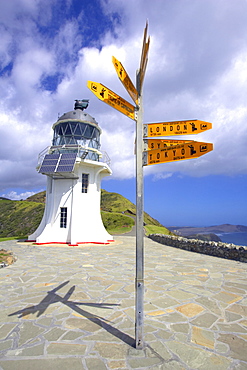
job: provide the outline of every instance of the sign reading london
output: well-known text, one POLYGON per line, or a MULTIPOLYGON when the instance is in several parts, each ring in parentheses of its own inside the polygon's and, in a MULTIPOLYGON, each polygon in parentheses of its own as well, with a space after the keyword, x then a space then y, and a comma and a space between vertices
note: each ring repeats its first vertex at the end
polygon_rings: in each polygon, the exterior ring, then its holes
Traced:
POLYGON ((103 85, 103 84, 91 81, 87 81, 87 87, 101 100, 116 109, 130 118, 134 120, 135 118, 135 107, 127 101, 103 85))
POLYGON ((153 123, 145 124, 143 129, 144 133, 144 137, 170 136, 177 135, 184 135, 197 134, 203 132, 212 128, 212 124, 211 123, 198 120, 186 120, 184 121, 163 122, 157 123, 153 123))
POLYGON ((186 143, 165 148, 147 151, 143 152, 143 164, 144 166, 156 164, 176 161, 194 158, 197 158, 213 150, 213 144, 209 143, 191 141, 186 143))

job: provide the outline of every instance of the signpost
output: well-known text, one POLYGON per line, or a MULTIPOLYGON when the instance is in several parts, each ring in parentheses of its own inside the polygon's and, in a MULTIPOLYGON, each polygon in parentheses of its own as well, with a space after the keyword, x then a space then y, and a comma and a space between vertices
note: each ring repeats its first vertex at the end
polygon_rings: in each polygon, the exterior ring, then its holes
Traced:
POLYGON ((121 63, 113 56, 112 59, 112 61, 117 73, 120 80, 123 84, 130 96, 137 105, 138 103, 138 93, 135 87, 126 71, 121 63))
POLYGON ((146 151, 143 154, 143 164, 144 166, 156 164, 161 163, 171 162, 181 160, 189 159, 193 158, 197 158, 213 150, 213 144, 193 141, 186 143, 165 148, 158 149, 146 151))
POLYGON ((148 59, 148 54, 150 41, 150 37, 148 38, 148 42, 147 40, 147 36, 148 22, 146 22, 146 26, 144 30, 143 44, 141 56, 139 71, 138 70, 137 86, 138 92, 141 92, 146 70, 148 59))
POLYGON ((144 151, 159 149, 165 148, 178 145, 178 144, 182 144, 192 142, 191 140, 177 140, 159 139, 143 139, 144 145, 144 151))
POLYGON ((143 141, 143 115, 142 92, 143 84, 148 58, 148 54, 150 39, 150 37, 147 42, 147 31, 148 26, 147 22, 144 31, 143 44, 140 65, 139 69, 136 74, 136 86, 138 93, 138 104, 136 114, 136 268, 135 291, 136 294, 135 299, 135 341, 137 349, 142 349, 144 345, 143 339, 144 325, 144 229, 144 209, 143 186, 143 171, 142 156, 144 144, 143 141))
POLYGON ((103 84, 91 81, 88 81, 87 87, 102 101, 116 109, 130 118, 134 120, 135 118, 135 107, 124 99, 103 85, 103 84))
POLYGON ((170 136, 179 135, 184 135, 197 134, 203 132, 212 128, 212 124, 211 123, 198 120, 187 120, 185 121, 163 122, 158 123, 154 123, 144 124, 144 137, 170 136))
POLYGON ((144 30, 143 44, 139 69, 136 74, 136 87, 135 87, 123 66, 115 57, 111 58, 119 78, 125 88, 136 105, 134 106, 118 95, 100 83, 88 81, 87 86, 99 99, 116 109, 130 118, 136 121, 136 266, 135 289, 136 293, 135 312, 135 343, 137 349, 142 349, 144 345, 143 339, 144 315, 144 236, 143 227, 144 223, 143 200, 143 167, 154 164, 163 163, 199 157, 213 150, 213 144, 209 143, 205 143, 188 140, 150 139, 148 138, 200 133, 212 128, 212 123, 196 120, 191 120, 155 123, 143 124, 143 115, 142 92, 143 85, 148 59, 148 54, 150 42, 150 36, 147 41, 147 34, 148 22, 144 30))

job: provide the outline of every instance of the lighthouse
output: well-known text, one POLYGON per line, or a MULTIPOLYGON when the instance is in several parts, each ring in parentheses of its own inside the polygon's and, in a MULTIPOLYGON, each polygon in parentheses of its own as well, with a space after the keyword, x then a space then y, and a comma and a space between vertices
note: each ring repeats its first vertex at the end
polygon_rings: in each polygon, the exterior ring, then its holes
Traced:
POLYGON ((102 131, 94 118, 84 111, 88 106, 89 100, 76 100, 74 110, 63 114, 52 127, 54 132, 53 135, 52 145, 47 148, 40 153, 37 168, 38 172, 47 176, 46 201, 45 209, 42 221, 37 229, 33 234, 29 236, 28 240, 35 240, 37 244, 58 243, 66 243, 72 245, 77 245, 81 243, 108 243, 112 240, 112 236, 106 231, 101 218, 100 207, 101 179, 112 174, 109 166, 110 162, 108 155, 100 151, 100 136, 102 131))

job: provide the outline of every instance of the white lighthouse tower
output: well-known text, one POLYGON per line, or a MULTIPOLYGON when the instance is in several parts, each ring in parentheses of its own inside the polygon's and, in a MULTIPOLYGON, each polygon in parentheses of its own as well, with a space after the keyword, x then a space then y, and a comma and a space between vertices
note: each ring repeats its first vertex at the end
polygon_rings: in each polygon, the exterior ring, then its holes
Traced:
POLYGON ((44 150, 39 157, 38 172, 47 176, 46 203, 43 219, 35 232, 29 236, 28 240, 35 240, 37 244, 56 243, 67 243, 73 245, 90 242, 97 243, 107 243, 112 240, 112 236, 106 231, 102 222, 100 210, 101 179, 106 176, 111 175, 111 171, 109 167, 109 158, 105 152, 104 156, 100 150, 100 138, 101 130, 94 118, 83 111, 88 107, 88 100, 76 100, 74 111, 63 114, 53 126, 54 133, 52 145, 44 150))

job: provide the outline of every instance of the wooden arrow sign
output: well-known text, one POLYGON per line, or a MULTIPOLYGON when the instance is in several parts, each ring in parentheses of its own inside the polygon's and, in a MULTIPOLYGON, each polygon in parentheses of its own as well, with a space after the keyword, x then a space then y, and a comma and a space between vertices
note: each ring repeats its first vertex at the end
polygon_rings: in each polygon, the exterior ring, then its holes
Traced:
POLYGON ((135 107, 124 99, 103 85, 103 84, 91 81, 87 81, 87 87, 102 101, 116 109, 130 118, 134 120, 135 118, 135 107))
POLYGON ((143 124, 144 137, 153 137, 166 136, 183 135, 187 134, 187 135, 200 133, 213 128, 211 123, 198 120, 188 120, 184 121, 180 121, 166 122, 143 124))
POLYGON ((113 64, 120 80, 133 100, 137 105, 138 103, 138 93, 135 87, 126 71, 120 61, 118 61, 113 55, 112 60, 113 64))
POLYGON ((143 166, 146 166, 156 164, 176 161, 188 159, 197 158, 213 150, 213 144, 193 141, 190 142, 167 148, 152 150, 147 151, 143 153, 143 166))
POLYGON ((143 44, 141 56, 140 65, 138 73, 138 81, 137 88, 140 95, 141 92, 143 83, 145 75, 148 59, 148 54, 150 42, 150 35, 147 42, 147 34, 148 24, 146 21, 146 26, 144 30, 143 44))

